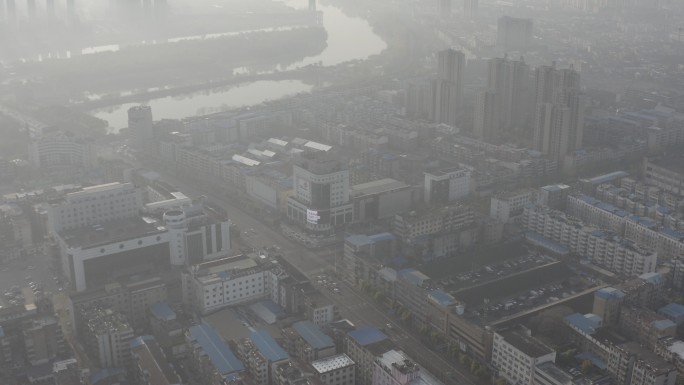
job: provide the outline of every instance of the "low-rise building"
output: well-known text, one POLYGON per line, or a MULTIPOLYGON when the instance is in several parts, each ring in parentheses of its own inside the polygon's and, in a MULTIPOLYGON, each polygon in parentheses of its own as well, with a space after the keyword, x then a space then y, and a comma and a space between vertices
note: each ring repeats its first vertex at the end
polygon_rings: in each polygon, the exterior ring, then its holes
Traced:
POLYGON ((425 203, 433 205, 444 205, 466 197, 471 193, 471 170, 465 167, 454 167, 452 168, 443 169, 428 172, 424 172, 425 177, 424 182, 424 193, 423 195, 425 203))
POLYGON ((404 212, 409 211, 417 199, 416 197, 417 193, 410 185, 390 178, 383 179, 355 185, 351 187, 350 195, 354 209, 354 222, 361 222, 379 220, 393 217, 395 215, 404 212))
POLYGON ((56 317, 47 315, 35 317, 23 323, 22 328, 23 339, 27 357, 32 366, 43 364, 61 357, 67 352, 61 327, 56 317))
POLYGON ((517 326, 507 330, 495 332, 494 334, 491 365, 497 369, 499 374, 511 384, 532 385, 534 384, 535 369, 537 365, 546 362, 555 362, 556 352, 535 338, 531 336, 530 331, 520 326, 517 326))
POLYGON ((306 362, 310 362, 335 355, 336 351, 336 347, 332 339, 321 331, 319 327, 312 322, 307 320, 294 323, 292 327, 284 330, 284 337, 287 341, 286 348, 289 353, 295 357, 306 362))
POLYGON ((356 384, 361 385, 372 385, 374 367, 376 358, 389 351, 394 349, 394 343, 389 340, 387 336, 375 327, 369 326, 349 332, 345 339, 345 353, 357 364, 356 375, 356 384))
POLYGON ((149 307, 156 303, 167 300, 167 287, 162 278, 157 276, 147 277, 134 276, 134 277, 121 279, 116 282, 109 283, 97 288, 71 294, 69 298, 75 315, 82 309, 98 306, 112 309, 123 314, 129 322, 137 331, 147 326, 148 314, 149 307))
POLYGON ((168 361, 152 336, 137 337, 130 341, 130 346, 132 358, 132 375, 138 385, 181 385, 182 383, 180 378, 168 361))
POLYGON ((153 334, 160 347, 164 350, 167 356, 176 357, 184 355, 186 348, 185 339, 182 326, 177 318, 176 314, 165 302, 160 302, 151 306, 149 310, 149 324, 153 334))
POLYGON ((440 385, 441 383, 410 359, 404 352, 395 350, 390 350, 377 357, 374 364, 372 385, 440 385))
POLYGON ((342 354, 330 356, 311 362, 316 377, 323 385, 356 385, 356 365, 350 357, 343 353, 342 354))
POLYGON ((83 309, 80 314, 83 326, 81 335, 83 336, 87 350, 101 368, 107 368, 126 367, 130 362, 130 352, 129 341, 134 338, 134 333, 133 329, 122 314, 111 309, 95 307, 88 309, 83 309))
POLYGON ((268 332, 264 331, 253 331, 248 338, 241 339, 238 343, 238 354, 245 364, 248 370, 258 385, 266 385, 270 383, 274 380, 275 371, 274 370, 276 365, 289 361, 291 357, 278 344, 268 332))
MULTIPOLYGON (((532 232, 540 235, 547 239, 565 246, 572 252, 589 259, 594 263, 605 268, 614 273, 625 275, 638 275, 655 271, 658 253, 642 248, 639 244, 587 225, 577 219, 568 216, 561 212, 542 206, 529 206, 524 209, 523 225, 528 232, 532 232)), ((545 247, 543 243, 535 242, 540 246, 545 247)), ((531 241, 531 237, 526 237, 531 241)))
POLYGON ((533 385, 572 385, 574 384, 572 376, 560 368, 555 363, 548 361, 535 366, 533 385))
POLYGON ((190 327, 187 331, 186 336, 187 350, 190 356, 192 364, 195 368, 202 376, 203 384, 210 385, 222 385, 238 378, 245 371, 245 367, 228 346, 210 325, 204 323, 190 327))
POLYGON ((271 264, 263 263, 257 255, 239 255, 239 256, 224 258, 191 266, 188 272, 182 274, 184 302, 202 314, 206 314, 224 307, 247 302, 262 298, 271 298, 272 289, 277 286, 277 278, 271 270, 271 264))

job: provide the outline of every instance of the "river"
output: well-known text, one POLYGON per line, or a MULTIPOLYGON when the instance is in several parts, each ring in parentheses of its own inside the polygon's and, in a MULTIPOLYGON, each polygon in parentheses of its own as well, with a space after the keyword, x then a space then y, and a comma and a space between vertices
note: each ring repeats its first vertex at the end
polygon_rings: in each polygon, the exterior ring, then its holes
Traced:
MULTIPOLYGON (((295 80, 283 80, 281 81, 259 81, 228 88, 209 89, 203 92, 181 95, 150 100, 146 104, 151 106, 155 119, 175 119, 221 111, 230 108, 253 105, 311 90, 312 86, 295 80)), ((326 48, 318 55, 305 57, 299 62, 285 68, 278 68, 279 71, 285 71, 312 64, 320 64, 324 66, 332 66, 349 61, 364 60, 383 51, 388 46, 373 30, 369 23, 364 19, 347 16, 337 7, 320 4, 317 8, 321 16, 321 22, 328 35, 326 48)), ((93 115, 108 122, 110 127, 108 131, 114 133, 127 126, 127 109, 136 104, 124 104, 94 111, 93 115)), ((285 4, 297 9, 307 9, 309 0, 284 0, 285 4)), ((248 72, 246 68, 236 68, 235 73, 248 72)))

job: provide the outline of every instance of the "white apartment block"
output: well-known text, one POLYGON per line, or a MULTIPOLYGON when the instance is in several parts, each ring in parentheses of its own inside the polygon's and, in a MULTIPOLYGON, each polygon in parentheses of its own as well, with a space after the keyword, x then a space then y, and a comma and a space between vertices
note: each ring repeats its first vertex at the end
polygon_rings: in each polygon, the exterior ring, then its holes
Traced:
POLYGON ((374 363, 372 375, 372 385, 440 385, 441 383, 414 362, 401 351, 394 350, 390 350, 377 357, 374 363))
POLYGON ((100 366, 104 368, 120 367, 124 367, 129 363, 130 357, 130 349, 129 342, 135 337, 133 329, 121 314, 110 309, 93 308, 86 311, 81 316, 87 320, 87 329, 85 333, 86 347, 92 355, 94 354, 100 366))
POLYGON ((555 362, 556 352, 538 340, 531 336, 529 330, 520 327, 516 327, 511 329, 494 333, 491 364, 498 370, 498 374, 507 380, 509 384, 524 385, 534 385, 534 380, 536 366, 545 362, 555 362))
POLYGON ((261 265, 248 256, 240 255, 240 256, 221 259, 191 266, 188 272, 183 274, 182 280, 184 297, 186 303, 194 308, 202 314, 206 314, 225 307, 247 302, 266 297, 277 301, 278 276, 265 265, 261 265))
POLYGON ((356 380, 355 374, 356 370, 356 365, 352 359, 345 354, 339 354, 311 362, 311 365, 314 369, 316 377, 325 385, 356 385, 356 380))
POLYGON ((585 195, 569 196, 567 202, 567 213, 589 223, 611 231, 625 238, 635 242, 640 246, 656 251, 662 258, 669 258, 684 255, 684 234, 673 229, 660 226, 657 222, 651 219, 631 214, 614 206, 585 195))
POLYGON ((644 163, 644 178, 646 183, 652 185, 656 186, 666 191, 679 195, 684 195, 684 162, 682 157, 674 156, 659 158, 645 158, 644 163))
POLYGON ((413 212, 396 215, 393 224, 395 234, 400 238, 406 242, 411 243, 413 239, 425 235, 446 232, 454 232, 468 228, 472 226, 474 222, 474 215, 472 210, 469 206, 457 204, 454 204, 446 207, 434 208, 428 211, 424 211, 420 213, 413 212))
POLYGON ((91 168, 96 166, 97 160, 93 145, 87 140, 79 138, 72 134, 59 131, 54 131, 43 133, 40 138, 32 139, 29 145, 29 158, 31 163, 35 168, 42 169, 67 168, 91 168))
POLYGON ((561 212, 540 206, 528 207, 524 210, 523 225, 525 229, 541 235, 551 240, 567 246, 571 251, 583 257, 589 258, 593 262, 617 274, 630 275, 638 275, 655 271, 658 254, 640 247, 633 242, 610 234, 594 227, 585 225, 582 221, 568 216, 561 212))
POLYGON ((130 183, 112 183, 83 188, 79 191, 68 193, 63 200, 51 203, 48 209, 49 230, 54 234, 66 230, 100 224, 111 220, 129 218, 136 216, 142 208, 142 191, 130 183))
POLYGON ((471 171, 463 167, 452 168, 424 173, 424 202, 430 204, 447 204, 450 202, 467 197, 470 193, 471 187, 471 171))
POLYGON ((537 192, 534 190, 530 190, 526 191, 510 192, 497 194, 490 199, 490 217, 497 220, 497 221, 505 223, 514 218, 522 215, 524 207, 528 204, 532 203, 536 203, 537 197, 537 192))

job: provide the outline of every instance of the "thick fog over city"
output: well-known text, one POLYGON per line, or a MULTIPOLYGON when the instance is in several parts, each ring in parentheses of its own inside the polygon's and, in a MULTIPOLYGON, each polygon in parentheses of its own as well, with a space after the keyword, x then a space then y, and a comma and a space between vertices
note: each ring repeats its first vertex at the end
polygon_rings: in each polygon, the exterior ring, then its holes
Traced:
POLYGON ((0 385, 684 385, 684 0, 0 0, 0 385))

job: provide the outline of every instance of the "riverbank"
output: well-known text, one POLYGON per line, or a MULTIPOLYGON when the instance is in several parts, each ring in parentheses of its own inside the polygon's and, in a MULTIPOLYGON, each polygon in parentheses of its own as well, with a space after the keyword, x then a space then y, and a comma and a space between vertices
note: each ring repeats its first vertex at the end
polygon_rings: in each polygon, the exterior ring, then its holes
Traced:
POLYGON ((260 32, 198 41, 194 40, 147 46, 127 47, 118 52, 88 55, 47 64, 31 63, 16 69, 18 76, 42 79, 41 83, 24 85, 26 89, 36 88, 34 95, 39 95, 38 88, 58 91, 72 99, 85 93, 96 94, 116 93, 127 90, 144 89, 166 85, 176 85, 204 83, 213 79, 223 79, 233 77, 233 68, 257 65, 284 66, 295 62, 303 56, 316 54, 325 48, 327 35, 323 28, 317 26, 276 32, 260 32))

